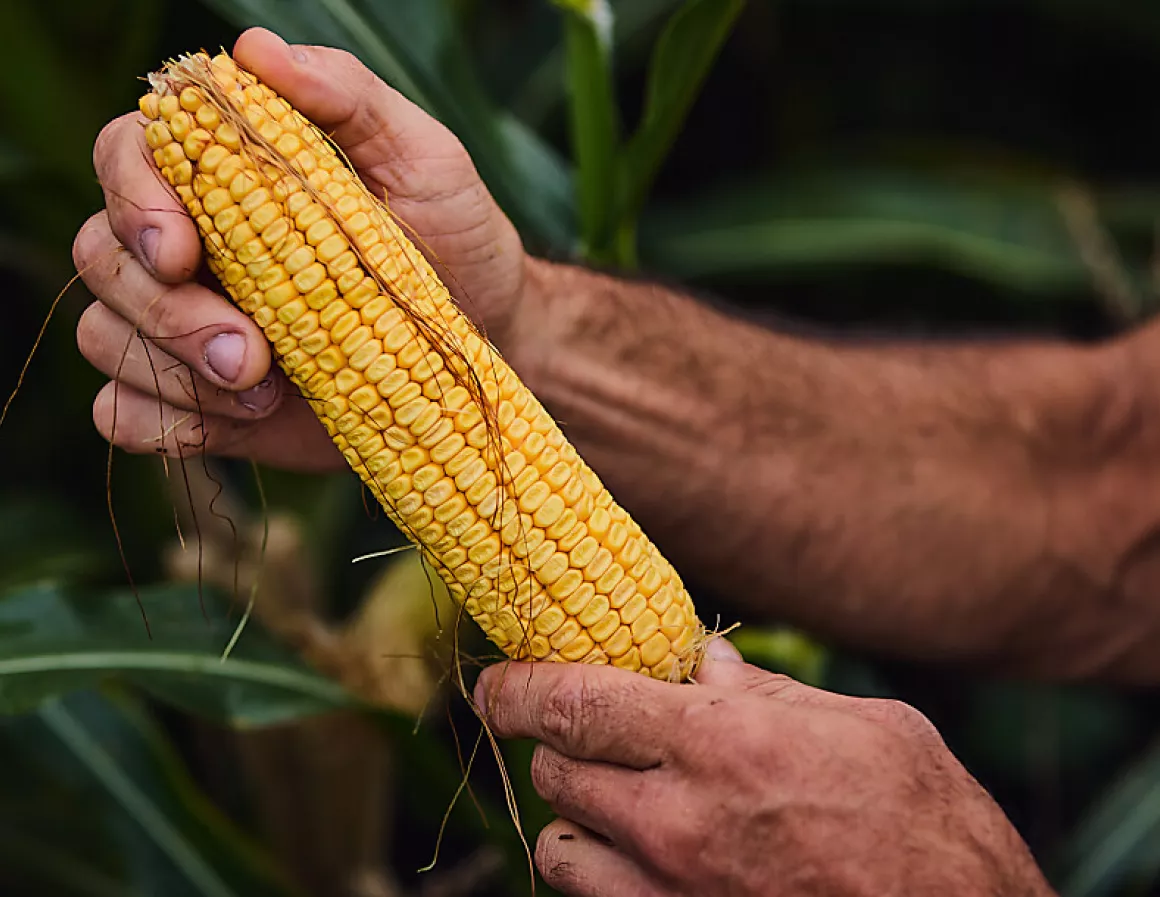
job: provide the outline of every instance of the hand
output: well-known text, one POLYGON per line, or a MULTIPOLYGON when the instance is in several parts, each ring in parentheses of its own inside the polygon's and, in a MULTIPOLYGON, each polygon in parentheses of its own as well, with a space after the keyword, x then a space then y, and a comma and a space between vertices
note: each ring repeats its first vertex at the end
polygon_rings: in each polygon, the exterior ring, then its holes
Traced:
MULTIPOLYGON (((917 711, 897 702, 848 698, 819 691, 732 659, 706 659, 696 685, 670 685, 606 666, 501 664, 484 671, 474 696, 497 736, 538 739, 531 772, 536 788, 560 817, 540 833, 535 860, 547 883, 572 897, 601 897, 845 895, 940 895, 1006 897, 1051 893, 1023 843, 995 804, 950 753, 935 730, 917 711)), ((726 656, 732 651, 726 643, 713 643, 726 656)))
MULTIPOLYGON (((78 344, 86 359, 116 382, 105 386, 94 403, 94 421, 103 435, 129 451, 175 451, 179 439, 184 455, 200 451, 252 458, 267 464, 306 470, 341 468, 345 463, 305 403, 293 400, 293 386, 272 364, 268 343, 259 329, 200 276, 201 245, 193 223, 156 171, 143 138, 142 117, 134 112, 109 123, 96 141, 94 161, 108 207, 84 224, 74 243, 74 261, 97 302, 84 312, 78 327, 78 344), (135 327, 147 338, 145 346, 133 336, 135 327)), ((522 295, 526 258, 518 234, 488 194, 465 149, 451 132, 386 85, 348 53, 320 47, 290 47, 270 32, 255 28, 239 37, 234 58, 281 94, 341 145, 372 192, 388 195, 390 207, 418 236, 459 302, 501 347, 522 295)))

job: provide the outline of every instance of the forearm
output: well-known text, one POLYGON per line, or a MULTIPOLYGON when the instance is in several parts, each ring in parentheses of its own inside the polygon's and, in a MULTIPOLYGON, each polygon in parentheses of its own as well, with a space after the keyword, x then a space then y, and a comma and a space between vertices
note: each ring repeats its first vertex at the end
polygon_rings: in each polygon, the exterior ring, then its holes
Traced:
POLYGON ((1001 669, 1053 676, 1101 675, 1140 680, 1160 679, 1160 599, 1151 600, 1160 577, 1160 502, 1151 498, 1160 469, 1160 434, 1142 404, 1137 354, 1043 343, 920 345, 803 340, 734 318, 672 291, 534 261, 521 318, 528 330, 513 336, 516 363, 609 487, 688 576, 708 583, 760 613, 782 618, 846 642, 920 658, 986 661, 1001 669))

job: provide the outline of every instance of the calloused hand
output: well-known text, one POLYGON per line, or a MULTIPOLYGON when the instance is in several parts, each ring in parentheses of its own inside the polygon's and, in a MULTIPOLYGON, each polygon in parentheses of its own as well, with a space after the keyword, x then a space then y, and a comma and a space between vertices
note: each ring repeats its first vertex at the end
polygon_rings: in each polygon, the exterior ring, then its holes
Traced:
MULTIPOLYGON (((272 364, 268 343, 261 331, 214 288, 201 267, 201 244, 193 223, 156 171, 144 141, 141 115, 131 112, 106 125, 95 143, 94 160, 107 208, 89 219, 76 236, 73 259, 96 300, 79 320, 77 340, 84 357, 112 380, 95 398, 94 420, 101 433, 126 450, 137 452, 169 451, 196 452, 251 457, 263 463, 299 470, 339 469, 345 463, 305 403, 290 398, 296 390, 272 364)), ((253 28, 238 39, 233 53, 238 64, 257 75, 335 139, 365 181, 414 232, 466 312, 500 345, 520 303, 527 261, 519 236, 486 190, 463 146, 450 131, 381 81, 350 54, 329 48, 288 45, 271 32, 253 28)))
POLYGON ((1020 838, 997 806, 951 754, 934 728, 918 711, 898 702, 849 698, 816 690, 741 662, 728 645, 717 642, 693 685, 666 684, 608 666, 503 663, 482 672, 475 698, 497 736, 538 739, 531 772, 536 788, 560 817, 540 833, 535 860, 547 883, 571 897, 787 897, 794 895, 945 897, 1043 897, 1051 892, 1020 838))

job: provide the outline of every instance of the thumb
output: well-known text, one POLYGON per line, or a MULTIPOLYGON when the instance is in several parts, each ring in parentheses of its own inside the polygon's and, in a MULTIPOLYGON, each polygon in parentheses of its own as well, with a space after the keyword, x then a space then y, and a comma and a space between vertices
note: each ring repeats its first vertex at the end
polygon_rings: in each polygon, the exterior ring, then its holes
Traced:
POLYGON ((705 655, 695 677, 697 684, 725 687, 747 687, 763 680, 785 677, 776 677, 761 668, 746 663, 737 648, 723 636, 714 636, 705 647, 705 655))
POLYGON ((840 697, 803 684, 785 675, 773 673, 745 662, 736 648, 723 637, 716 637, 707 645, 705 657, 695 677, 697 684, 747 692, 751 694, 774 698, 793 704, 827 705, 841 701, 840 697))
POLYGON ((474 169, 456 137, 434 118, 384 82, 351 53, 330 47, 287 44, 279 35, 262 28, 250 28, 235 41, 234 56, 238 64, 262 80, 332 138, 346 152, 354 168, 369 174, 393 193, 404 187, 390 173, 392 167, 401 167, 430 158, 451 159, 461 179, 474 175, 474 169))

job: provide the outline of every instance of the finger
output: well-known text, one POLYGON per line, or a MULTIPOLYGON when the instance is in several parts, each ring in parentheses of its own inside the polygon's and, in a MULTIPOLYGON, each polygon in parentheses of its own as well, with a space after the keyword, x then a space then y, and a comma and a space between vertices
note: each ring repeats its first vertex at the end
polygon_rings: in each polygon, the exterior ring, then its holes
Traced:
POLYGON ((670 754, 668 749, 682 704, 696 695, 696 688, 669 684, 610 666, 544 663, 503 663, 482 672, 476 690, 476 702, 495 733, 501 737, 534 738, 571 757, 615 763, 644 770, 659 764, 670 754))
POLYGON ((541 830, 537 843, 535 857, 537 867, 548 886, 570 897, 659 897, 672 893, 657 884, 625 854, 583 827, 567 820, 557 819, 541 830))
POLYGON ((696 685, 776 699, 785 705, 838 709, 856 699, 813 688, 784 675, 772 673, 729 656, 729 653, 719 648, 708 652, 696 674, 696 685))
POLYGON ((429 198, 436 193, 449 194, 468 182, 478 180, 468 154, 454 135, 443 125, 385 83, 352 54, 330 47, 289 45, 274 33, 255 27, 242 34, 234 46, 234 60, 288 100, 343 148, 352 165, 393 195, 403 198, 429 198), (416 162, 430 167, 427 173, 415 172, 416 162))
POLYGON ((450 130, 386 84, 349 52, 324 47, 288 45, 271 32, 255 28, 241 35, 235 46, 235 59, 279 93, 335 140, 374 194, 388 197, 391 209, 417 238, 420 247, 460 301, 471 299, 485 306, 489 297, 505 299, 520 287, 523 266, 495 264, 496 256, 507 255, 518 261, 524 249, 518 233, 485 187, 467 150, 450 130), (471 283, 471 297, 466 296, 460 285, 471 283))
POLYGON ((281 371, 274 369, 256 386, 242 392, 228 391, 192 372, 189 367, 148 340, 144 340, 130 324, 100 302, 91 304, 82 315, 77 325, 77 343, 82 355, 96 368, 107 376, 148 395, 156 395, 165 403, 182 410, 250 419, 269 415, 279 406, 289 385, 281 371))
POLYGON ((641 818, 650 816, 649 777, 657 770, 639 771, 608 763, 573 759, 544 744, 538 744, 533 754, 531 773, 534 788, 557 815, 567 818, 618 843, 626 843, 641 818))
POLYGON ((94 166, 105 196, 111 229, 119 240, 153 276, 164 283, 178 283, 192 278, 201 262, 201 244, 195 226, 172 189, 162 181, 144 138, 143 117, 138 113, 129 113, 114 120, 101 131, 94 145, 94 166))
POLYGON ((212 383, 229 389, 242 390, 255 386, 265 378, 270 368, 270 348, 264 334, 243 312, 232 306, 226 298, 196 283, 164 284, 157 281, 136 258, 122 250, 106 213, 98 213, 84 225, 74 241, 73 257, 88 289, 108 307, 212 383))
POLYGON ((175 457, 189 457, 203 452, 222 456, 251 458, 258 463, 287 469, 329 471, 345 463, 304 400, 287 400, 277 414, 264 419, 247 421, 221 416, 203 415, 164 404, 156 397, 122 384, 109 383, 98 393, 93 410, 94 422, 102 436, 124 450, 134 453, 162 453, 175 457))

